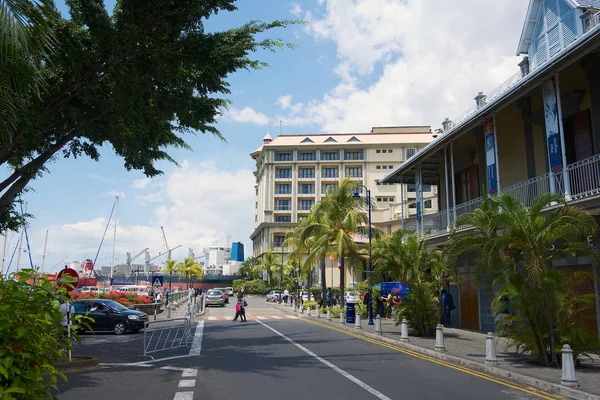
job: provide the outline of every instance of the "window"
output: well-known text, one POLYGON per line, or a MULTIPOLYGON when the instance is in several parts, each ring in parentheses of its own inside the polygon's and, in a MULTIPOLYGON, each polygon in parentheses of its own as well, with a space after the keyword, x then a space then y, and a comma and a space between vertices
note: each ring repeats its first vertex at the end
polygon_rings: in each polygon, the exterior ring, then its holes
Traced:
POLYGON ((347 142, 360 142, 360 140, 354 136, 350 138, 347 142))
POLYGON ((376 169, 381 169, 381 167, 382 166, 378 165, 377 164, 376 169))
POLYGON ((314 194, 315 190, 315 188, 314 184, 301 184, 299 190, 299 194, 314 194))
POLYGON ((407 150, 406 148, 406 159, 408 159, 412 157, 416 153, 416 149, 412 148, 408 148, 407 150))
POLYGON ((345 151, 344 154, 344 160, 362 160, 364 159, 364 155, 362 150, 358 151, 345 151))
POLYGON ((395 197, 378 197, 376 198, 377 202, 394 202, 395 197))
POLYGON ((290 200, 276 200, 275 209, 275 210, 280 211, 290 211, 291 209, 291 207, 290 200))
POLYGON ((390 169, 393 169, 393 165, 388 165, 389 170, 390 169))
POLYGON ((258 196, 258 189, 256 186, 255 191, 255 195, 258 196))
POLYGON ((258 219, 258 215, 255 215, 255 221, 256 223, 258 219))
POLYGON ((432 200, 425 200, 424 203, 424 208, 429 209, 433 208, 432 207, 432 200))
POLYGON ((382 168, 383 169, 387 169, 387 165, 383 165, 382 168))
POLYGON ((280 247, 282 246, 285 239, 285 236, 281 236, 278 235, 274 236, 274 247, 280 247))
POLYGON ((338 142, 332 137, 328 137, 324 142, 326 143, 331 142, 338 142))
MULTIPOLYGON (((407 191, 409 192, 416 193, 416 185, 412 184, 408 184, 407 187, 407 191)), ((421 185, 422 187, 422 192, 427 192, 431 191, 431 185, 421 185)))
POLYGON ((378 149, 377 148, 376 153, 381 153, 381 151, 382 150, 378 149))
POLYGON ((425 192, 430 192, 431 190, 431 185, 422 185, 422 191, 425 192))
POLYGON ((416 203, 413 203, 409 204, 408 208, 411 209, 415 209, 417 208, 417 204, 416 203))
POLYGON ((275 193, 276 194, 291 194, 291 184, 276 184, 275 193))
POLYGON ((279 216, 279 215, 275 217, 275 222, 291 222, 291 216, 279 216))
POLYGON ((534 45, 533 54, 533 59, 536 67, 542 64, 555 55, 576 39, 577 35, 577 22, 575 14, 575 10, 566 0, 545 0, 541 5, 533 38, 534 45))
POLYGON ((315 169, 313 168, 300 168, 299 171, 299 178, 314 178, 315 176, 315 169))
POLYGON ((314 204, 314 200, 300 200, 298 204, 299 204, 299 210, 302 211, 310 211, 311 208, 314 204))
POLYGON ((293 154, 290 152, 276 152, 275 155, 275 161, 292 161, 293 159, 293 154))
POLYGON ((316 159, 316 152, 302 152, 298 154, 298 161, 315 161, 316 159))
POLYGON ((301 143, 314 143, 313 140, 309 139, 311 138, 305 137, 307 138, 303 139, 301 143))
POLYGON ((345 175, 346 177, 361 178, 362 176, 362 167, 347 167, 345 170, 345 175))
POLYGON ((255 202, 255 208, 258 208, 258 202, 255 202))
POLYGON ((322 177, 325 178, 339 178, 339 170, 336 166, 335 168, 323 168, 322 171, 322 177))
POLYGON ((383 148, 382 153, 387 153, 387 151, 388 150, 384 149, 383 148))
POLYGON ((388 153, 393 153, 393 150, 392 149, 388 149, 388 153))
POLYGON ((340 155, 339 151, 322 151, 321 154, 321 160, 334 161, 339 161, 340 159, 340 155))
POLYGON ((337 189, 338 185, 336 184, 322 184, 322 190, 321 192, 322 194, 326 194, 328 189, 331 188, 331 190, 333 190, 337 189))
POLYGON ((291 168, 281 168, 276 170, 276 178, 280 178, 287 179, 291 178, 292 172, 291 173, 291 168))

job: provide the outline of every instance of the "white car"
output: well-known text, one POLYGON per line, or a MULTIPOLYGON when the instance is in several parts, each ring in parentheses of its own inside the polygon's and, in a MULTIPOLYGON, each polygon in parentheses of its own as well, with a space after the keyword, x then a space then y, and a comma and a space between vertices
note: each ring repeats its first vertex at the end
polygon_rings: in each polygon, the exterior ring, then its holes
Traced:
POLYGON ((227 294, 231 297, 232 296, 234 296, 234 292, 233 287, 227 287, 223 288, 225 289, 227 294))
POLYGON ((360 300, 359 293, 354 291, 348 291, 344 292, 344 299, 346 303, 352 303, 356 304, 359 303, 360 300))
POLYGON ((313 294, 311 292, 310 297, 310 301, 309 298, 309 293, 308 291, 304 291, 300 294, 302 295, 302 300, 305 302, 311 301, 315 301, 315 298, 313 294))

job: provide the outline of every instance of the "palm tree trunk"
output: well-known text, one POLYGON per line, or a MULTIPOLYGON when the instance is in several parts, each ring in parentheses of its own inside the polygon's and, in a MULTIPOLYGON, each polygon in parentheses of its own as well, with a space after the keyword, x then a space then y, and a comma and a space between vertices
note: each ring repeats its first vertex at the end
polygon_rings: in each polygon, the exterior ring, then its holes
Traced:
MULTIPOLYGON (((555 343, 556 345, 554 326, 552 313, 551 309, 550 300, 548 296, 546 285, 542 284, 543 295, 546 308, 546 312, 549 332, 550 343, 550 347, 551 359, 550 366, 557 366, 558 362, 557 355, 555 349, 555 343)), ((546 350, 544 348, 544 353, 546 350)))
POLYGON ((322 292, 323 293, 322 300, 322 307, 325 307, 327 303, 327 293, 326 276, 326 272, 325 268, 326 264, 325 257, 323 257, 323 261, 321 267, 321 272, 322 292))
POLYGON ((344 307, 344 303, 345 301, 344 297, 345 283, 345 262, 343 253, 342 253, 340 261, 340 304, 342 308, 344 307))

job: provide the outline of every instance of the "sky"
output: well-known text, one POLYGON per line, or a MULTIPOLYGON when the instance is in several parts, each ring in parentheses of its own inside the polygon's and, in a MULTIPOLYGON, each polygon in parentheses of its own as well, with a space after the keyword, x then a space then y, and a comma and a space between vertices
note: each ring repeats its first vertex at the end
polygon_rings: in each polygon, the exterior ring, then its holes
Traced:
MULTIPOLYGON (((186 138, 193 150, 172 150, 171 154, 180 165, 159 164, 165 175, 148 180, 141 172, 125 171, 122 160, 113 154, 109 146, 103 147, 100 161, 57 158, 48 164, 48 172, 30 184, 30 191, 23 196, 29 213, 34 215, 27 230, 33 264, 54 271, 68 262, 96 256, 117 195, 119 199, 116 238, 113 219, 98 255, 97 266, 110 265, 114 242, 116 263, 124 263, 127 251, 134 255, 148 247, 152 258, 166 250, 161 231, 163 226, 169 247, 182 246, 173 252, 173 258, 183 260, 191 247, 198 257, 207 246, 226 243, 228 236, 235 242, 244 242, 247 257, 253 249, 249 238, 254 228, 254 162, 248 155, 260 145, 265 134, 291 134, 312 133, 367 132, 374 126, 429 125, 436 130, 445 118, 459 115, 473 104, 478 92, 488 93, 517 72, 520 58, 515 55, 528 2, 521 0, 322 0, 238 0, 238 11, 218 14, 206 21, 207 29, 217 31, 239 26, 251 20, 303 19, 306 23, 272 31, 266 35, 295 43, 298 47, 275 52, 258 52, 255 57, 269 63, 269 67, 258 71, 240 71, 229 76, 232 106, 225 110, 216 125, 227 141, 206 135, 186 138), (47 232, 47 245, 44 259, 44 246, 47 232)), ((19 234, 11 232, 6 240, 5 271, 12 257, 11 271, 17 266, 19 234)), ((29 266, 29 253, 21 252, 20 267, 29 266)), ((64 16, 69 13, 63 2, 57 0, 57 6, 64 16)), ((110 11, 114 6, 114 0, 106 0, 105 5, 110 11)), ((164 255, 153 261, 160 265, 165 259, 164 255)))

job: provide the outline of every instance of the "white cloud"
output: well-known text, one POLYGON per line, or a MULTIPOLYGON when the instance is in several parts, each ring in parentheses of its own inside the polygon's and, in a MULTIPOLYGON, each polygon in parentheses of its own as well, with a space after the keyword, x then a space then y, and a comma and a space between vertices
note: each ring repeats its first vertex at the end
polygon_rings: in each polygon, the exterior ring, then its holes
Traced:
POLYGON ((142 178, 140 179, 134 180, 131 185, 131 188, 136 189, 144 189, 151 183, 151 179, 149 178, 142 178))
MULTIPOLYGON (((489 92, 518 71, 517 64, 519 60, 514 55, 528 3, 521 0, 466 0, 459 2, 432 0, 321 0, 319 12, 314 12, 306 30, 317 39, 333 41, 336 46, 338 63, 334 70, 340 81, 320 99, 314 99, 302 105, 300 116, 290 111, 289 118, 281 117, 288 125, 319 125, 325 131, 368 131, 372 126, 425 124, 437 127, 445 117, 454 117, 473 104, 475 95, 480 91, 489 92)), ((298 7, 291 10, 298 14, 303 11, 298 7)))
MULTIPOLYGON (((152 257, 165 250, 160 226, 164 227, 169 246, 182 246, 173 252, 173 257, 181 260, 188 255, 188 248, 193 248, 197 256, 203 249, 215 244, 224 244, 228 233, 233 241, 241 241, 245 243, 247 254, 251 251, 249 236, 253 230, 254 178, 252 171, 244 169, 228 171, 221 168, 211 161, 196 163, 184 161, 182 167, 167 175, 157 184, 160 190, 156 191, 151 187, 145 195, 148 205, 157 202, 144 220, 131 224, 121 222, 128 211, 137 207, 137 201, 124 200, 119 203, 119 220, 116 239, 117 262, 124 262, 126 252, 136 253, 149 246, 152 257)), ((68 261, 86 257, 94 258, 107 224, 108 215, 104 216, 101 211, 86 220, 77 222, 34 229, 30 233, 34 263, 40 264, 43 252, 44 236, 47 228, 49 232, 46 269, 50 268, 66 256, 68 261)), ((111 222, 97 265, 108 265, 112 252, 113 230, 111 222)), ((164 257, 154 261, 159 263, 164 261, 164 257)))
POLYGON ((126 196, 124 192, 115 189, 111 189, 111 190, 104 192, 102 195, 106 197, 124 197, 126 196))
POLYGON ((290 8, 290 13, 296 17, 298 17, 297 18, 301 16, 303 12, 302 8, 296 3, 291 3, 290 8))
POLYGON ((257 125, 268 125, 269 119, 265 114, 256 111, 252 108, 247 106, 241 109, 234 108, 232 107, 224 111, 223 112, 223 117, 237 122, 244 123, 249 123, 257 125))
POLYGON ((297 103, 293 104, 292 101, 292 95, 288 94, 288 95, 281 96, 277 101, 278 105, 284 110, 286 110, 292 113, 292 114, 296 114, 302 111, 303 107, 302 103, 297 103))

